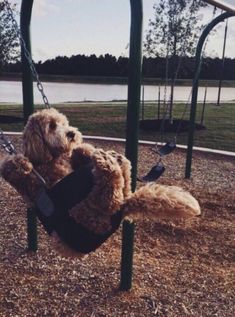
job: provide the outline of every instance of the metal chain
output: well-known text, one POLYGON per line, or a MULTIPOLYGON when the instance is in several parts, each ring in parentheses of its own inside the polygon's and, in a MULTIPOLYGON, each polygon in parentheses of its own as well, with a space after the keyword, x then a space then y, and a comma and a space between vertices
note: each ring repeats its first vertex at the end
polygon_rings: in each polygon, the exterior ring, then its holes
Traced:
MULTIPOLYGON (((39 76, 34 65, 31 55, 29 51, 26 46, 26 44, 23 38, 19 27, 9 3, 7 0, 3 0, 3 3, 11 20, 13 26, 20 41, 22 51, 25 57, 28 62, 28 64, 33 75, 37 82, 37 87, 42 96, 43 101, 46 108, 50 108, 50 105, 48 100, 44 92, 43 86, 41 82, 40 81, 39 76)), ((0 129, 0 145, 7 153, 11 155, 14 154, 18 154, 17 153, 11 141, 7 139, 7 138, 1 128, 0 129)), ((47 185, 45 180, 33 167, 32 171, 34 174, 40 181, 43 185, 47 187, 47 185)))
MULTIPOLYGON (((182 54, 185 50, 186 46, 186 37, 187 31, 189 27, 190 22, 190 18, 186 26, 185 36, 185 40, 183 43, 182 48, 180 52, 180 56, 179 60, 175 74, 174 79, 174 85, 178 77, 178 75, 182 62, 182 54)), ((175 143, 179 132, 184 118, 189 105, 192 93, 192 89, 191 87, 190 93, 188 97, 188 99, 185 105, 184 110, 181 117, 180 122, 177 128, 176 133, 174 137, 175 143)), ((160 128, 161 136, 161 143, 163 143, 164 126, 164 122, 166 118, 166 112, 168 111, 169 101, 169 99, 166 103, 166 93, 164 99, 164 104, 167 104, 167 108, 165 105, 164 107, 165 111, 164 112, 163 121, 160 128)), ((209 38, 208 37, 204 45, 203 50, 202 56, 204 56, 208 42, 209 38)), ((212 15, 212 20, 214 19, 216 12, 216 8, 215 6, 212 15)), ((200 69, 201 67, 203 62, 203 58, 202 57, 200 69)), ((193 5, 194 0, 192 2, 193 5)), ((168 79, 166 76, 166 80, 168 79)), ((167 58, 169 58, 168 55, 167 58)))
POLYGON ((39 76, 34 65, 34 64, 33 60, 24 40, 17 22, 14 16, 14 14, 12 9, 10 6, 9 2, 6 0, 3 1, 3 2, 7 10, 9 16, 11 20, 13 26, 15 30, 20 41, 23 53, 27 61, 31 71, 37 83, 37 87, 42 97, 44 104, 46 108, 50 108, 50 105, 47 96, 45 95, 43 86, 39 78, 39 76))
POLYGON ((9 154, 11 155, 13 154, 17 154, 15 149, 11 141, 7 139, 2 130, 0 128, 0 144, 3 149, 9 154))
MULTIPOLYGON (((0 144, 3 149, 9 154, 11 155, 13 154, 17 154, 17 153, 11 141, 7 139, 0 127, 0 144)), ((47 184, 44 178, 39 174, 35 168, 33 168, 32 171, 34 174, 45 187, 47 187, 47 184)))

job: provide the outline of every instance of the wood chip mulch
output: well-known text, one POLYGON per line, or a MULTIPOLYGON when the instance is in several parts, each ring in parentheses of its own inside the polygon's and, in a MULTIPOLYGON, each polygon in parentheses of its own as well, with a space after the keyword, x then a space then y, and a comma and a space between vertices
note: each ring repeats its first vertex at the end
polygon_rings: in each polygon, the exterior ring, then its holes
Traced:
MULTIPOLYGON (((26 214, 26 206, 20 196, 7 184, 1 178, 0 213, 0 316, 5 317, 47 316, 84 317, 124 316, 133 317, 163 316, 172 317, 192 316, 199 317, 235 317, 235 196, 234 192, 235 176, 235 158, 212 154, 194 153, 192 179, 184 180, 185 151, 177 150, 165 159, 166 171, 159 181, 161 183, 179 185, 188 190, 199 200, 203 213, 202 217, 188 221, 160 221, 156 223, 145 221, 136 224, 134 263, 133 270, 133 288, 127 292, 119 292, 121 248, 121 228, 96 252, 91 254, 84 260, 61 258, 53 249, 48 237, 39 224, 39 248, 36 253, 27 251, 26 214)), ((156 156, 148 146, 139 146, 139 174, 144 175, 156 161, 156 156)), ((106 149, 111 148, 123 153, 123 144, 97 141, 93 144, 106 149)), ((20 138, 12 137, 17 149, 21 147, 20 138)), ((4 156, 1 150, 0 159, 4 156)))

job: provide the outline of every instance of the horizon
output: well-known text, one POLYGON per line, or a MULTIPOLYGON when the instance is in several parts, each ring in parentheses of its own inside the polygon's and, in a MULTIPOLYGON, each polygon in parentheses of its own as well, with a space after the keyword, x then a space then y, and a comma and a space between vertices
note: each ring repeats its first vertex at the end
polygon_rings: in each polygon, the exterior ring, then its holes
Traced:
MULTIPOLYGON (((31 25, 32 53, 35 62, 44 61, 61 56, 71 57, 73 55, 82 55, 89 56, 94 54, 98 57, 102 55, 109 54, 117 58, 121 56, 128 57, 129 53, 129 48, 130 8, 129 1, 125 0, 116 1, 112 0, 61 0, 59 4, 57 0, 34 0, 31 25)), ((221 58, 223 45, 224 27, 225 23, 220 23, 217 27, 217 32, 213 37, 209 37, 206 54, 209 57, 221 58)), ((225 57, 231 58, 235 58, 235 47, 233 44, 235 40, 235 17, 229 18, 227 42, 225 57)), ((148 28, 148 21, 153 17, 153 4, 158 2, 158 0, 143 0, 143 7, 144 14, 143 23, 143 41, 145 38, 145 33, 148 28)), ((213 6, 209 6, 200 10, 203 17, 203 23, 208 23, 211 19, 213 10, 213 6)), ((20 9, 21 0, 13 0, 9 3, 16 3, 18 12, 20 9)), ((235 4, 235 0, 228 0, 226 3, 235 4)), ((217 15, 222 11, 218 8, 217 15)))

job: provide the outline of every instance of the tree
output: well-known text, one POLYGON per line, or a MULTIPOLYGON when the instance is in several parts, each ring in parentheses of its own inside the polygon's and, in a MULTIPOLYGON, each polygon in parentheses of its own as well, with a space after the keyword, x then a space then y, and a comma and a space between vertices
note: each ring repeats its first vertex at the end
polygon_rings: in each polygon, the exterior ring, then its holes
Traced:
POLYGON ((178 72, 182 56, 192 56, 195 51, 196 41, 200 33, 203 26, 199 24, 200 19, 199 10, 201 7, 206 5, 204 1, 198 0, 160 0, 153 6, 154 12, 154 19, 149 21, 149 29, 146 35, 146 39, 144 43, 144 51, 147 57, 166 57, 166 78, 170 77, 171 88, 169 110, 169 118, 172 123, 173 115, 174 83, 178 72))
MULTIPOLYGON (((16 61, 19 56, 19 41, 17 37, 17 33, 16 32, 12 26, 11 20, 7 12, 6 7, 4 1, 0 0, 0 73, 2 70, 4 65, 10 62, 16 61)), ((15 5, 12 6, 13 10, 16 11, 16 9, 15 5)))

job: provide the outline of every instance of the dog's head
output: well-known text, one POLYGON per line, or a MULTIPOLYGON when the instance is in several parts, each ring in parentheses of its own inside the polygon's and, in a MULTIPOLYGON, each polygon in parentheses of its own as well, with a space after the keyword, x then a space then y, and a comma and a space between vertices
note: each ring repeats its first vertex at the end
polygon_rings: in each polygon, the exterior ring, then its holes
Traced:
POLYGON ((39 164, 47 162, 58 156, 63 153, 70 153, 77 145, 81 144, 82 140, 82 136, 80 132, 75 128, 70 126, 68 120, 64 115, 60 113, 55 109, 52 108, 39 111, 30 116, 23 133, 23 140, 24 154, 29 158, 32 163, 39 164))

